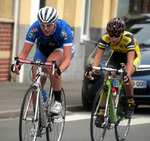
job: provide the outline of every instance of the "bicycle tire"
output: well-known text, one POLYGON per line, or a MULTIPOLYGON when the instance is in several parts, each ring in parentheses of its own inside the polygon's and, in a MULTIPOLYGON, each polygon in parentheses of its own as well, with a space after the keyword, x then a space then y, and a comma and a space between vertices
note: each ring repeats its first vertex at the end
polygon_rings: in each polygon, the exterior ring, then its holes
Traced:
POLYGON ((22 103, 20 115, 19 124, 19 137, 20 141, 35 141, 37 137, 39 125, 39 108, 38 108, 36 117, 37 119, 38 120, 34 121, 35 112, 32 100, 33 100, 33 95, 35 95, 37 91, 36 90, 36 86, 30 86, 28 90, 26 92, 22 103))
POLYGON ((103 85, 98 91, 96 94, 93 105, 91 115, 90 128, 91 140, 94 141, 103 141, 104 139, 105 134, 108 126, 109 114, 109 104, 106 110, 105 108, 105 110, 107 114, 107 115, 104 119, 105 123, 104 121, 105 124, 101 127, 97 127, 95 124, 95 121, 97 117, 99 111, 98 111, 100 103, 99 102, 103 95, 104 96, 104 95, 107 96, 108 88, 106 85, 103 85), (102 95, 99 94, 103 94, 102 93, 104 92, 104 94, 102 95))
POLYGON ((118 120, 117 121, 115 124, 115 132, 116 140, 119 141, 125 141, 126 138, 128 134, 130 126, 131 118, 127 119, 123 116, 125 116, 125 110, 126 100, 126 96, 124 92, 124 90, 122 90, 120 94, 118 106, 117 111, 118 120))
MULTIPOLYGON (((66 108, 66 99, 64 89, 62 88, 61 92, 62 108, 63 106, 62 112, 58 115, 54 115, 54 114, 49 112, 47 113, 49 118, 48 119, 49 125, 50 126, 46 127, 46 133, 47 141, 61 141, 64 129, 65 124, 66 108)), ((50 91, 49 98, 52 94, 52 97, 51 102, 48 107, 48 111, 50 111, 51 105, 53 105, 54 101, 53 91, 52 87, 50 87, 50 91)))

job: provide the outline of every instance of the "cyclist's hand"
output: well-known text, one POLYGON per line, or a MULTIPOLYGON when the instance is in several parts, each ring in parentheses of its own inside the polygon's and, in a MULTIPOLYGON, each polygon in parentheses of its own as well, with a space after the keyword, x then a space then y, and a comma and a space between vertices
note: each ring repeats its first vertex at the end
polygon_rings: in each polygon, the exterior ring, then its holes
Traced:
POLYGON ((94 70, 92 70, 92 66, 90 65, 88 65, 86 69, 85 76, 91 80, 95 80, 94 79, 92 75, 94 72, 94 70))
POLYGON ((87 71, 86 73, 85 71, 85 76, 91 80, 94 80, 94 77, 91 75, 93 75, 93 71, 87 71))
POLYGON ((126 85, 130 84, 129 83, 129 77, 126 71, 125 73, 124 71, 123 76, 123 80, 126 85))
POLYGON ((11 70, 12 72, 17 74, 18 75, 21 73, 19 72, 21 68, 21 66, 20 65, 16 65, 15 67, 15 71, 14 68, 14 64, 11 65, 11 70))
POLYGON ((56 74, 56 78, 57 76, 59 78, 61 74, 61 71, 59 67, 57 67, 56 71, 55 69, 56 74))

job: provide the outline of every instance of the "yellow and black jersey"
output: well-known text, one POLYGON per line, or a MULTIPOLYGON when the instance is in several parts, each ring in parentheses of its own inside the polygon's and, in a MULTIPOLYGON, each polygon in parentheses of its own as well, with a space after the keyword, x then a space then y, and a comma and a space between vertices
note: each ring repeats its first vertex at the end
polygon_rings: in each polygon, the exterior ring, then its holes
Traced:
POLYGON ((123 36, 121 38, 120 42, 117 44, 116 45, 112 44, 110 39, 109 34, 104 34, 101 39, 99 43, 99 48, 102 49, 106 49, 104 48, 108 46, 111 47, 111 49, 117 52, 126 53, 129 51, 135 51, 136 55, 139 57, 140 57, 140 53, 139 44, 138 46, 137 42, 132 33, 125 31, 124 30, 123 36))
MULTIPOLYGON (((112 55, 118 53, 122 54, 122 57, 124 56, 123 54, 127 54, 127 52, 131 51, 135 51, 135 59, 133 63, 133 64, 135 67, 137 69, 140 63, 141 54, 140 53, 140 49, 138 44, 133 34, 127 31, 124 31, 123 36, 121 38, 119 43, 115 44, 112 43, 110 38, 109 35, 108 33, 107 35, 107 33, 103 35, 99 42, 98 48, 99 47, 101 49, 105 50, 106 47, 110 47, 113 50, 111 55, 110 57, 110 59, 112 55)), ((119 57, 118 59, 120 59, 119 57)))

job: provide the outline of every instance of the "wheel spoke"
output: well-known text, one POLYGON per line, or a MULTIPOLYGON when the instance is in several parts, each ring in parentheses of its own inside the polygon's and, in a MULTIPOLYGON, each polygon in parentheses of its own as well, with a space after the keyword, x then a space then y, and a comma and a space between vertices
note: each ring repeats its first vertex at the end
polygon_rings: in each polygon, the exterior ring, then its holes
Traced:
MULTIPOLYGON (((63 108, 61 113, 59 114, 55 114, 48 112, 48 117, 49 117, 48 119, 49 125, 46 129, 47 140, 50 141, 50 140, 55 141, 59 141, 61 140, 64 129, 65 122, 66 108, 66 103, 65 94, 63 90, 63 88, 61 94, 62 106, 63 108)), ((48 110, 49 112, 52 105, 53 102, 54 104, 54 97, 52 96, 51 95, 53 95, 52 90, 51 90, 50 98, 51 98, 53 99, 49 100, 50 102, 48 108, 48 110)))

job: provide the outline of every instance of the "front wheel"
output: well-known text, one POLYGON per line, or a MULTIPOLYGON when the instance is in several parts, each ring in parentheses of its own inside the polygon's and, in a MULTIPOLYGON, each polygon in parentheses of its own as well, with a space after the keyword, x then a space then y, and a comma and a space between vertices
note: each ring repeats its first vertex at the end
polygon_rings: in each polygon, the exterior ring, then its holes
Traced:
POLYGON ((62 137, 64 129, 65 122, 66 110, 66 102, 65 93, 62 87, 61 93, 62 107, 63 107, 61 113, 59 114, 54 114, 49 112, 52 105, 53 105, 54 101, 54 99, 52 87, 50 89, 49 100, 50 104, 49 102, 48 110, 47 115, 48 113, 48 120, 49 124, 47 128, 46 129, 46 133, 47 141, 60 141, 62 137))
POLYGON ((103 141, 104 139, 104 135, 105 137, 106 130, 108 126, 109 114, 109 105, 106 110, 106 107, 105 110, 107 114, 105 118, 104 119, 104 123, 100 126, 102 127, 98 127, 95 123, 95 121, 98 116, 99 112, 99 108, 101 104, 102 101, 100 101, 104 98, 106 98, 108 90, 107 86, 105 85, 101 87, 98 91, 95 97, 92 109, 91 117, 90 126, 91 140, 94 141, 103 141))
POLYGON ((19 137, 20 141, 35 141, 37 137, 37 134, 39 126, 39 107, 37 111, 36 119, 34 119, 35 115, 35 109, 33 105, 33 101, 37 92, 36 88, 35 86, 31 86, 26 92, 23 100, 20 114, 19 127, 19 137))
POLYGON ((125 111, 126 99, 126 95, 125 95, 123 90, 122 90, 119 98, 119 102, 117 112, 118 120, 115 125, 115 134, 117 141, 125 141, 126 138, 128 134, 130 126, 131 118, 126 119, 124 116, 125 116, 125 111))

